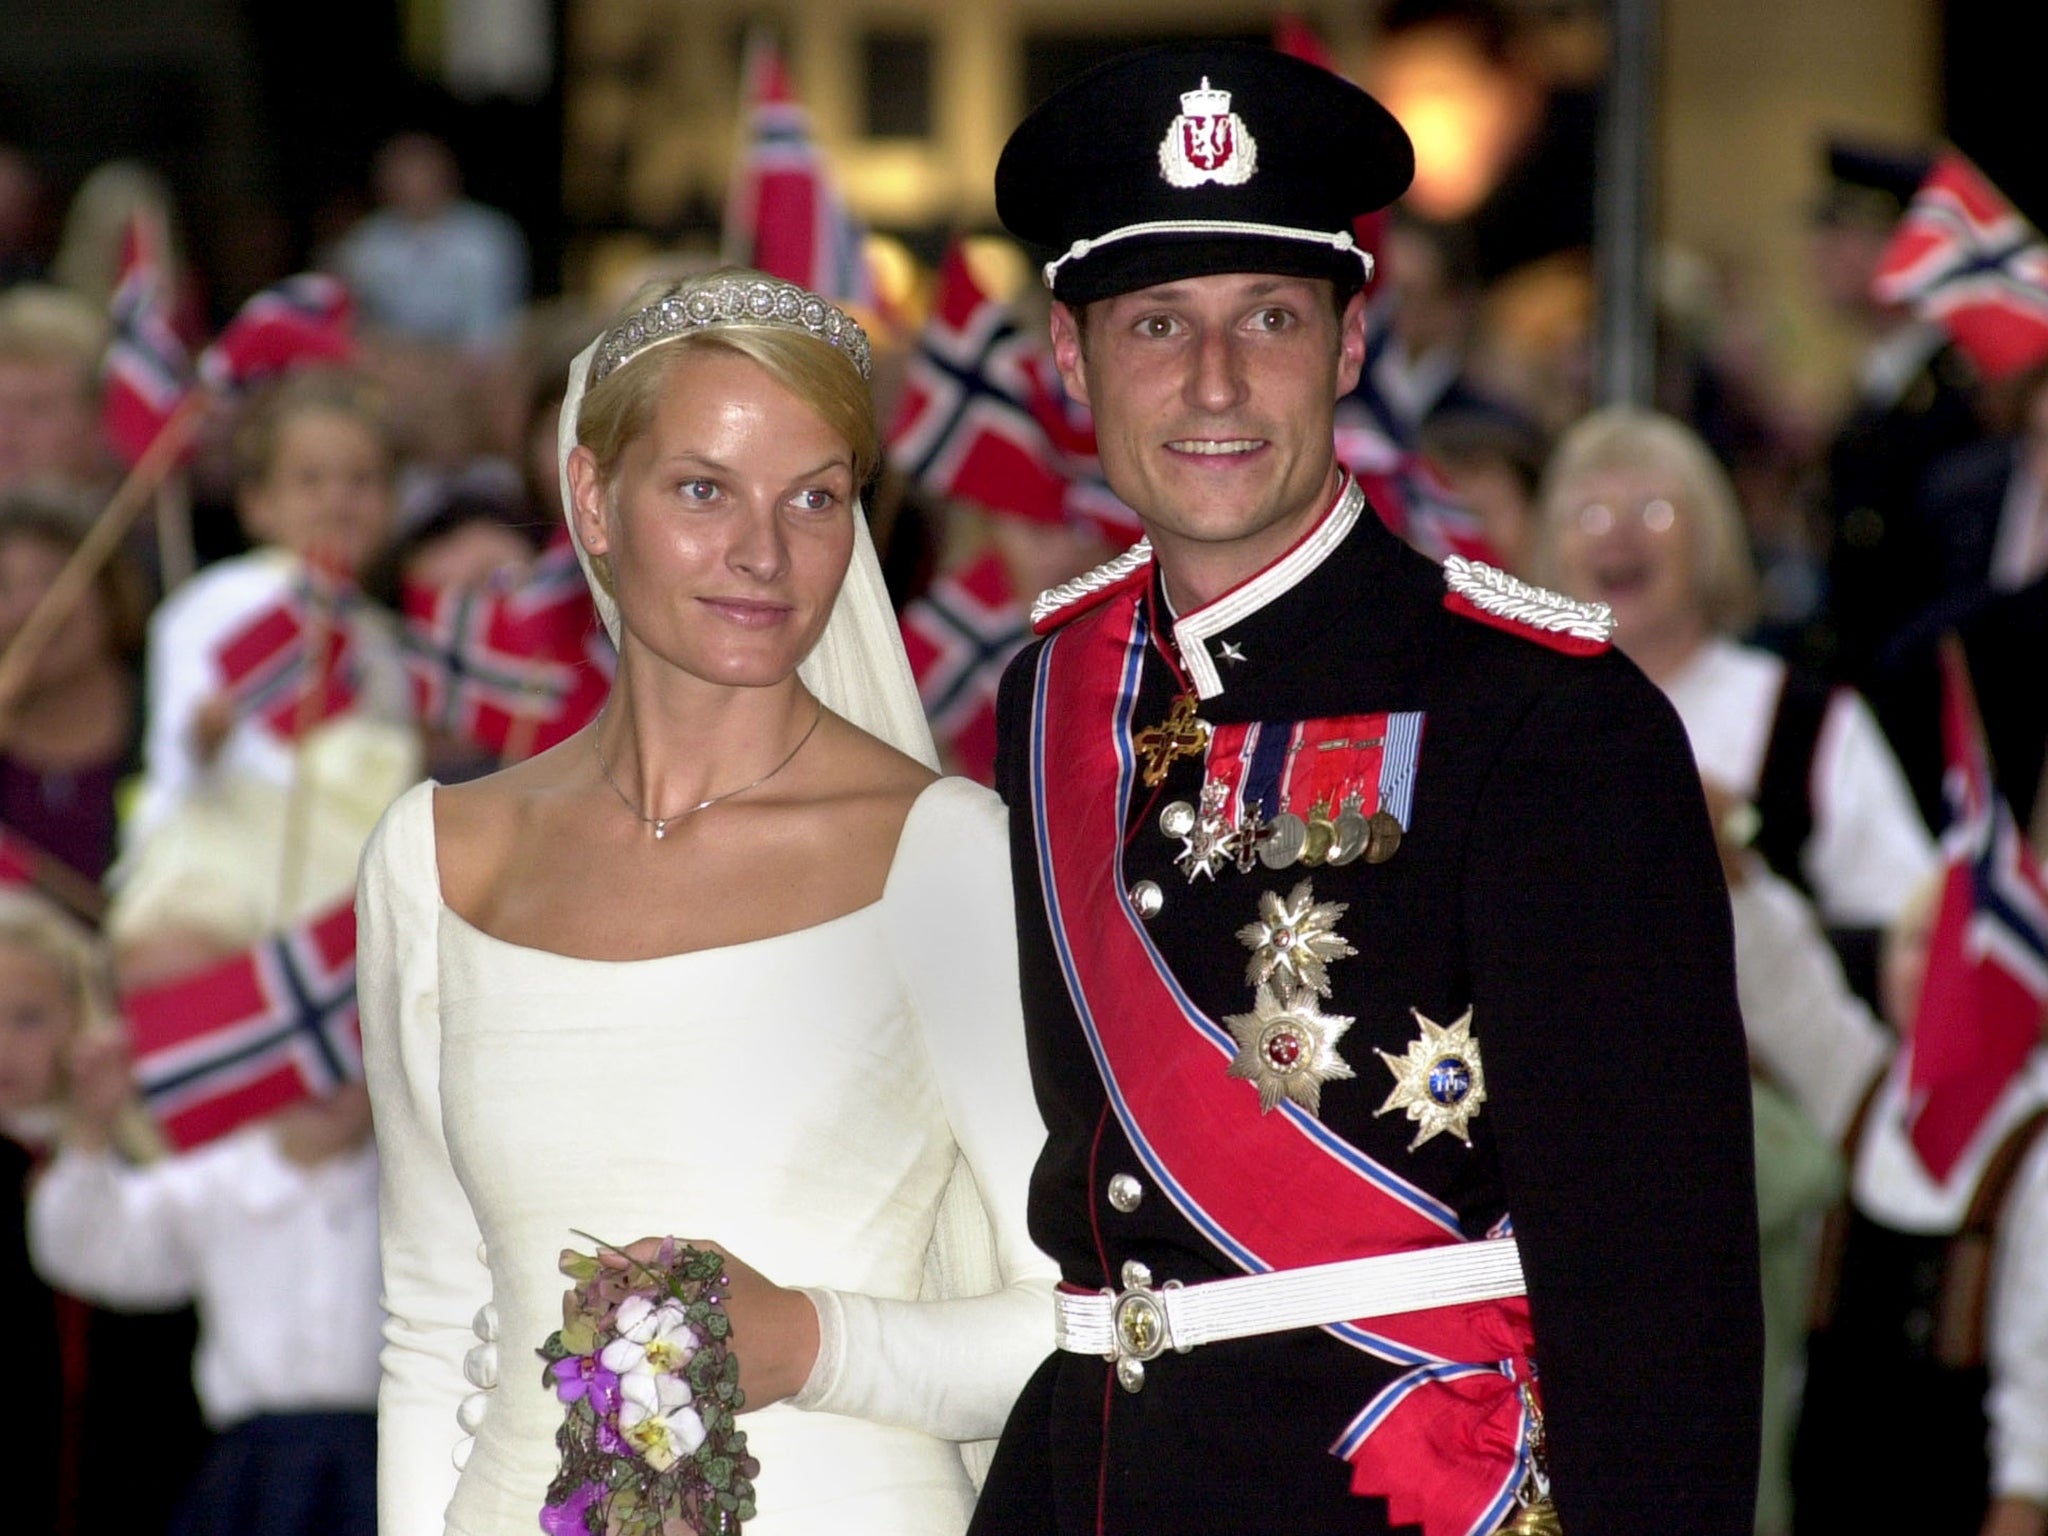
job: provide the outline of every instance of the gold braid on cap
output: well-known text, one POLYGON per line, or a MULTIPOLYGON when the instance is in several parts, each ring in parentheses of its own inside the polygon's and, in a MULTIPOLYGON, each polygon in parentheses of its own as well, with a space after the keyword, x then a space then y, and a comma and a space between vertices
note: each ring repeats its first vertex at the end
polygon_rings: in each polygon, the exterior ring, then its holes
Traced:
POLYGON ((588 382, 592 388, 641 352, 690 331, 723 326, 763 326, 806 331, 845 353, 865 381, 871 377, 871 345, 862 327, 843 311, 806 289, 784 281, 750 274, 721 277, 668 295, 626 317, 606 333, 592 361, 588 382))

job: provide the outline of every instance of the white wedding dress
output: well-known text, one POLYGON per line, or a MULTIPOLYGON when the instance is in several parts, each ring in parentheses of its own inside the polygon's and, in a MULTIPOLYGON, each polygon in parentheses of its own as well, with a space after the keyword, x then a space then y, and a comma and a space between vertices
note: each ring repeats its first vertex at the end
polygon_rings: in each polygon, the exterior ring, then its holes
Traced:
MULTIPOLYGON (((1004 812, 987 790, 950 778, 924 790, 908 816, 880 901, 809 929, 709 951, 623 963, 578 959, 502 941, 475 928, 440 901, 430 784, 396 801, 365 852, 359 907, 363 1033, 381 1160, 387 1326, 379 1448, 382 1536, 532 1536, 557 1459, 552 1438, 562 1418, 536 1349, 561 1322, 560 1250, 663 1233, 721 1242, 773 1280, 806 1288, 820 1307, 821 1357, 800 1398, 740 1418, 760 1467, 751 1536, 914 1536, 963 1530, 974 1499, 960 1444, 996 1436, 1020 1385, 1050 1349, 1052 1265, 1030 1243, 1023 1214, 1028 1176, 1043 1139, 1022 1043, 1004 812), (982 1232, 986 1295, 933 1300, 934 1223, 970 1248, 982 1232), (970 1171, 988 1218, 961 1221, 958 1171, 970 1171)), ((963 1264, 940 1244, 939 1267, 958 1276, 963 1264)))

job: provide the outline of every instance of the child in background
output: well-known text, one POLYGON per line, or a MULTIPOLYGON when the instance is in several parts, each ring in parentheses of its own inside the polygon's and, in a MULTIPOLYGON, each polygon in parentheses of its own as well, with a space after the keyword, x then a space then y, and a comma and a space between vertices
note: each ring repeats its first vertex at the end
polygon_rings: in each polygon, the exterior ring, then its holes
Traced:
POLYGON ((237 438, 238 512, 257 549, 210 566, 162 603, 149 636, 144 778, 126 823, 107 926, 125 987, 200 966, 347 897, 362 842, 388 802, 419 775, 419 754, 394 621, 361 599, 354 587, 392 533, 392 452, 373 398, 353 375, 310 369, 289 375, 255 403, 237 438), (313 701, 311 709, 234 700, 222 655, 281 612, 304 634, 346 646, 345 680, 313 684, 307 667, 295 674, 284 698, 313 701), (324 720, 326 701, 347 706, 324 720))
MULTIPOLYGON (((190 1381, 195 1322, 188 1307, 157 1315, 125 1315, 97 1309, 50 1288, 31 1268, 24 1234, 28 1184, 53 1150, 65 1114, 64 1052, 77 1037, 117 1032, 99 957, 87 932, 46 899, 26 891, 0 888, 0 1306, 14 1327, 10 1362, 19 1412, 9 1436, 9 1465, 25 1473, 10 1480, 6 1529, 36 1536, 159 1536, 199 1461, 205 1439, 190 1381), (134 1409, 147 1403, 148 1429, 137 1434, 134 1409)), ((117 1104, 113 1136, 130 1158, 154 1155, 157 1139, 129 1096, 117 1104)))
MULTIPOLYGON (((1838 1260, 1824 1260, 1802 1420, 1794 1456, 1795 1532, 1906 1529, 1927 1536, 2036 1536, 2048 1530, 2048 1134, 2048 1049, 2038 1044, 1944 1180, 1935 1180, 1907 1136, 1904 1051, 1851 1131, 1848 1216, 1838 1260)), ((1880 987, 1887 1020, 1904 1040, 1913 1026, 1939 894, 1937 883, 1910 902, 1886 936, 1880 987)))
MULTIPOLYGON (((108 1307, 145 1308, 197 1302, 200 1326, 191 1365, 213 1444, 169 1528, 173 1536, 374 1536, 374 1432, 381 1319, 375 1164, 366 1091, 357 1082, 322 1100, 303 1102, 199 1147, 141 1168, 124 1162, 112 1148, 114 1128, 131 1092, 128 1051, 119 1033, 78 1037, 68 1059, 72 1106, 58 1152, 32 1190, 28 1211, 29 1247, 37 1271, 53 1282, 108 1307)), ((124 1446, 151 1436, 153 1405, 131 1397, 124 1446)))

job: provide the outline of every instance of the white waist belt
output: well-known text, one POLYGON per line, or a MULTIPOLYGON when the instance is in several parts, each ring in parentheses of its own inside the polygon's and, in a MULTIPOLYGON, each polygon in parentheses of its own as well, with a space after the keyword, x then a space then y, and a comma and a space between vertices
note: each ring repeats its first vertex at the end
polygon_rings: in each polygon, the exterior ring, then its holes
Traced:
POLYGON ((1148 1267, 1134 1261, 1123 1266, 1124 1291, 1089 1293, 1055 1292, 1055 1341, 1059 1349, 1116 1360, 1120 1382, 1133 1392, 1143 1385, 1143 1363, 1171 1349, 1182 1353, 1209 1342, 1523 1295, 1526 1288, 1515 1239, 1507 1237, 1184 1285, 1171 1280, 1154 1290, 1148 1267))

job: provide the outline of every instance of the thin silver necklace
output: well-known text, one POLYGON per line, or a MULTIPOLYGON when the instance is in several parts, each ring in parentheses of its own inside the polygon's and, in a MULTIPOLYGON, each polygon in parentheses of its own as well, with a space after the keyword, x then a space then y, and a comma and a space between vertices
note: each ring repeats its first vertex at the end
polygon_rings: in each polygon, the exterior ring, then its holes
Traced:
POLYGON ((824 712, 823 701, 819 700, 811 723, 788 754, 773 767, 749 783, 715 795, 677 812, 658 817, 644 814, 618 783, 604 755, 601 745, 601 718, 591 734, 593 752, 603 777, 625 807, 639 820, 652 826, 654 839, 664 841, 668 825, 757 787, 787 767, 815 732, 824 712))

